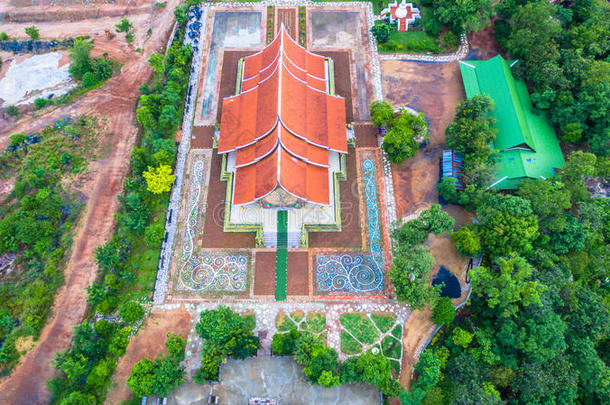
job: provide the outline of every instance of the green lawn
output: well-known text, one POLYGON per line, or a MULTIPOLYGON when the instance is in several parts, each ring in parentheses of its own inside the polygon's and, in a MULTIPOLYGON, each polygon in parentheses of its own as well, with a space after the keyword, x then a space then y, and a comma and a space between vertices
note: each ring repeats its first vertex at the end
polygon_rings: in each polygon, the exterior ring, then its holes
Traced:
POLYGON ((393 52, 404 53, 414 52, 421 53, 431 53, 435 54, 440 53, 442 49, 439 45, 439 39, 426 33, 425 31, 412 31, 402 32, 394 31, 390 36, 390 38, 387 43, 379 44, 379 52, 386 53, 395 53, 393 52))
POLYGON ((349 335, 346 331, 342 330, 341 333, 341 351, 345 354, 358 354, 362 351, 362 347, 360 343, 354 339, 351 335, 349 335))
POLYGON ((379 333, 369 318, 364 313, 347 313, 340 316, 341 325, 353 335, 356 339, 365 344, 373 344, 378 339, 379 333))
POLYGON ((386 336, 381 343, 382 349, 384 356, 396 359, 399 359, 401 356, 401 351, 402 349, 400 341, 390 336, 386 336))
POLYGON ((326 319, 324 314, 315 312, 311 312, 307 314, 306 321, 304 324, 304 329, 316 334, 321 332, 325 330, 326 326, 326 319))
POLYGON ((371 318, 375 324, 379 329, 383 333, 389 331, 394 324, 396 320, 396 316, 392 314, 376 314, 371 314, 371 318))

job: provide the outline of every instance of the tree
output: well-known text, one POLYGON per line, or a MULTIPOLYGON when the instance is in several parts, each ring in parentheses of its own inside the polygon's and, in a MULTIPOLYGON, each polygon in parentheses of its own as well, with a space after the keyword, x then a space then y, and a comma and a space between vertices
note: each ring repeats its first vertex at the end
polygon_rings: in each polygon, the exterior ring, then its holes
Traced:
POLYGON ((175 360, 179 362, 184 359, 184 353, 186 345, 186 340, 182 338, 181 334, 177 334, 167 333, 165 345, 168 353, 168 357, 170 357, 175 360))
POLYGON ((390 360, 380 353, 379 352, 375 354, 370 350, 369 350, 359 355, 356 366, 357 372, 361 377, 361 381, 366 382, 379 388, 382 393, 389 398, 398 396, 400 389, 400 384, 392 378, 392 368, 390 360))
POLYGON ((563 218, 560 214, 571 207, 571 194, 562 182, 549 179, 545 180, 539 179, 525 179, 520 185, 517 194, 523 198, 529 200, 533 210, 539 217, 542 226, 550 230, 562 230, 565 220, 559 224, 557 218, 563 218))
POLYGON ((387 42, 394 31, 393 27, 391 25, 384 22, 376 21, 374 25, 371 28, 371 32, 379 44, 387 42))
POLYGON ((453 31, 459 34, 465 32, 476 31, 482 29, 489 23, 492 12, 492 0, 434 0, 433 2, 436 16, 438 20, 450 26, 453 31))
POLYGON ((590 177, 594 175, 596 171, 595 165, 597 160, 595 155, 591 153, 587 153, 580 151, 575 151, 570 154, 566 163, 566 165, 560 172, 559 177, 566 187, 570 192, 572 197, 572 201, 577 202, 585 200, 589 195, 585 183, 585 177, 590 177))
POLYGON ((533 214, 530 202, 514 195, 488 195, 481 206, 477 210, 477 217, 480 221, 479 236, 486 252, 494 256, 514 252, 520 254, 532 249, 531 243, 538 234, 538 225, 537 218, 533 214))
POLYGON ((25 28, 25 32, 32 40, 36 40, 39 39, 39 30, 34 26, 30 26, 32 27, 27 27, 25 28))
POLYGON ((456 312, 453 304, 450 298, 446 297, 442 297, 438 299, 433 309, 432 321, 437 325, 441 325, 452 322, 455 317, 456 312))
POLYGON ((420 354, 419 360, 414 367, 415 372, 419 374, 417 381, 417 387, 422 388, 425 392, 429 391, 437 385, 439 381, 441 373, 441 362, 432 350, 426 350, 420 354))
POLYGON ((231 353, 232 357, 239 359, 244 359, 248 357, 256 355, 257 351, 260 347, 260 340, 249 331, 237 330, 230 331, 229 340, 225 344, 225 348, 231 353))
POLYGON ((519 256, 513 254, 507 258, 499 257, 496 261, 496 265, 489 268, 483 266, 472 269, 470 273, 472 287, 475 294, 486 298, 487 305, 492 309, 498 307, 499 312, 502 317, 508 317, 516 315, 520 306, 541 305, 540 294, 546 290, 545 286, 531 279, 533 269, 527 261, 519 256))
POLYGON ((183 25, 185 25, 188 19, 188 5, 186 4, 182 4, 174 8, 174 15, 178 24, 183 25))
POLYGON ((404 159, 412 157, 416 155, 418 148, 417 143, 413 137, 413 133, 408 128, 402 127, 395 128, 391 128, 385 136, 383 140, 382 148, 387 154, 389 160, 393 163, 401 163, 404 159))
POLYGON ((463 348, 467 348, 473 340, 473 334, 457 326, 453 331, 451 338, 454 344, 462 347, 463 348))
POLYGON ((146 397, 153 394, 156 380, 155 371, 156 367, 153 361, 147 358, 145 358, 136 363, 130 374, 126 382, 127 385, 135 397, 146 397))
POLYGON ((329 381, 338 383, 338 371, 339 365, 337 352, 333 348, 321 346, 323 347, 316 347, 311 354, 311 359, 303 370, 305 376, 310 383, 321 384, 329 381), (328 376, 321 380, 321 376, 326 370, 326 374, 330 374, 337 377, 336 379, 328 377, 328 376))
POLYGON ((309 332, 302 332, 296 342, 295 354, 294 358, 297 363, 304 366, 310 363, 314 355, 314 353, 318 352, 324 348, 322 341, 316 336, 309 332))
POLYGON ((196 326, 196 333, 202 338, 208 340, 213 344, 224 345, 231 337, 231 332, 244 330, 245 324, 243 317, 233 311, 228 307, 220 305, 216 310, 205 310, 200 313, 200 319, 196 326))
POLYGON ((430 302, 438 293, 438 289, 431 288, 428 284, 427 275, 430 273, 431 267, 434 263, 434 258, 429 254, 427 248, 420 246, 412 248, 408 247, 397 249, 394 256, 394 260, 389 272, 389 277, 392 284, 398 300, 405 302, 410 305, 413 309, 422 309, 426 303, 430 302))
POLYGON ((10 136, 9 138, 11 142, 10 141, 10 146, 12 147, 16 147, 20 145, 25 142, 27 138, 25 134, 21 133, 17 133, 10 136))
POLYGON ((155 168, 152 168, 149 166, 147 171, 143 172, 143 176, 147 183, 147 190, 155 194, 159 194, 170 191, 172 183, 174 182, 175 176, 171 174, 172 170, 171 166, 165 165, 161 165, 155 168))
POLYGON ((318 378, 317 383, 319 385, 323 386, 327 388, 340 385, 340 378, 339 376, 332 373, 331 371, 323 370, 318 378))
POLYGON ((459 251, 462 256, 474 256, 478 254, 481 250, 481 242, 479 236, 478 236, 476 227, 472 225, 467 225, 462 227, 457 231, 451 233, 451 238, 454 243, 455 248, 459 251))
POLYGON ((69 396, 62 400, 59 404, 62 405, 79 405, 92 404, 97 401, 93 395, 84 393, 79 391, 72 391, 69 396))
POLYGON ((72 61, 69 68, 69 72, 75 79, 80 80, 82 79, 83 75, 91 70, 91 66, 92 60, 90 56, 90 52, 92 48, 91 44, 80 38, 77 38, 69 51, 69 55, 72 61))
POLYGON ((154 393, 161 397, 167 397, 170 391, 174 390, 179 385, 184 382, 184 377, 185 373, 184 368, 180 366, 178 361, 170 357, 155 360, 155 380, 153 388, 154 393))
POLYGON ((456 188, 457 178, 449 176, 445 176, 440 183, 437 184, 436 188, 440 196, 450 203, 454 204, 458 202, 458 192, 456 188))
POLYGON ((127 326, 117 331, 112 340, 109 348, 110 352, 114 354, 115 356, 120 357, 124 355, 129 341, 129 337, 132 330, 130 326, 127 326))
POLYGON ((120 23, 115 25, 115 28, 117 32, 129 32, 133 27, 133 26, 130 21, 126 18, 122 18, 120 22, 120 23))
POLYGON ((133 323, 139 321, 144 316, 145 312, 143 307, 138 303, 134 301, 129 301, 119 306, 119 314, 123 320, 125 322, 129 323, 133 323))
POLYGON ((370 113, 371 119, 375 125, 379 128, 387 126, 393 121, 394 117, 394 110, 392 106, 387 102, 382 100, 376 100, 371 104, 370 109, 370 113))

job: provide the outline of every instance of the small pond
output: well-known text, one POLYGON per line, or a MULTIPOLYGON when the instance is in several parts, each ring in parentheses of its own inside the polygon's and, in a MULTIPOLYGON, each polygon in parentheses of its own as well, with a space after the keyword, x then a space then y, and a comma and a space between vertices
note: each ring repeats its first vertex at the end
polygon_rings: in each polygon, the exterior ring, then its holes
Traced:
POLYGON ((441 266, 438 273, 432 281, 432 285, 437 285, 444 284, 441 290, 441 297, 458 298, 461 296, 461 287, 459 281, 445 266, 441 266))

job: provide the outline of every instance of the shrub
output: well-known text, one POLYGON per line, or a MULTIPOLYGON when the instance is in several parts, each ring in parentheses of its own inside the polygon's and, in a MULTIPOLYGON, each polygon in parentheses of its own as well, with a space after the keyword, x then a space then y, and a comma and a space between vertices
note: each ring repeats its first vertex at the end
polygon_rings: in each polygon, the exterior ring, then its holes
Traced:
POLYGON ((8 115, 14 117, 18 116, 20 112, 18 107, 14 105, 13 105, 6 107, 5 111, 8 115))
POLYGON ((272 345, 272 350, 274 354, 281 355, 291 355, 295 353, 296 347, 296 342, 300 335, 300 334, 295 327, 288 333, 277 333, 273 336, 272 345))
POLYGON ((134 37, 133 33, 127 33, 125 37, 127 42, 130 43, 132 43, 134 41, 134 37))
POLYGON ((133 27, 131 23, 127 18, 122 18, 124 19, 121 19, 120 23, 115 25, 115 28, 117 32, 129 32, 132 28, 133 27))
POLYGON ((451 31, 447 31, 442 35, 441 40, 441 41, 445 47, 452 49, 459 47, 460 43, 460 38, 455 33, 451 31))
POLYGON ((432 320, 435 324, 440 325, 444 324, 449 323, 455 318, 455 309, 452 302, 450 298, 446 297, 441 297, 434 306, 433 311, 432 320))
POLYGON ((145 312, 143 307, 138 303, 134 301, 129 301, 119 306, 119 314, 123 320, 128 323, 133 323, 139 320, 144 316, 145 312))
POLYGON ((173 169, 168 165, 161 165, 155 168, 148 167, 148 170, 143 173, 143 177, 144 177, 147 183, 147 190, 155 194, 159 194, 169 192, 171 188, 172 183, 174 182, 175 176, 171 174, 173 169))
POLYGON ((18 134, 14 134, 9 137, 10 141, 11 141, 10 146, 15 147, 23 143, 26 139, 27 138, 25 134, 21 133, 16 133, 18 134))
POLYGON ((82 79, 83 85, 86 87, 91 87, 95 85, 98 81, 94 74, 91 72, 87 72, 83 75, 82 79))
POLYGON ((39 30, 34 26, 30 26, 32 27, 27 27, 25 28, 25 32, 32 40, 36 40, 39 39, 39 30))
POLYGON ((389 24, 378 21, 377 20, 371 29, 373 35, 379 44, 386 43, 389 39, 391 34, 394 30, 392 26, 389 24))
POLYGON ((468 347, 471 342, 472 342, 473 338, 473 334, 461 328, 458 327, 453 330, 452 339, 453 343, 464 348, 468 347))
POLYGON ((34 101, 34 108, 37 110, 39 110, 45 107, 52 102, 51 101, 51 100, 44 98, 36 98, 34 101))
POLYGON ((145 232, 144 239, 147 246, 152 247, 160 246, 163 239, 165 233, 164 224, 162 223, 154 223, 146 227, 145 232))
POLYGON ((9 40, 9 37, 7 33, 6 32, 2 32, 1 34, 0 32, 0 41, 5 41, 9 40))
POLYGON ((450 203, 458 203, 458 192, 456 186, 457 179, 454 177, 448 176, 450 177, 443 177, 442 181, 436 186, 437 191, 438 191, 440 196, 450 203))
POLYGON ((376 100, 371 104, 370 109, 370 115, 373 122, 377 127, 381 127, 389 125, 392 121, 394 117, 394 110, 392 106, 387 102, 382 100, 376 100))

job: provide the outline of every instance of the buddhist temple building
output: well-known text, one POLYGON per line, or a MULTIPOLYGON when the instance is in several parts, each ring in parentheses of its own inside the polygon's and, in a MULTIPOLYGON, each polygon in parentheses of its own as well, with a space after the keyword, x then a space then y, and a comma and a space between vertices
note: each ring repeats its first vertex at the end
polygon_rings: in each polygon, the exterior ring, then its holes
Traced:
POLYGON ((342 176, 342 155, 347 154, 347 140, 345 100, 333 94, 334 85, 332 60, 310 52, 296 43, 282 26, 274 40, 259 52, 244 58, 238 68, 237 95, 223 99, 218 145, 218 153, 224 155, 230 205, 225 213, 225 228, 245 227, 244 231, 251 230, 252 223, 262 227, 266 246, 274 248, 278 225, 277 218, 287 218, 288 247, 298 247, 306 223, 314 223, 323 226, 337 224, 338 202, 337 178, 342 176), (278 215, 276 211, 288 211, 287 215, 278 215))

